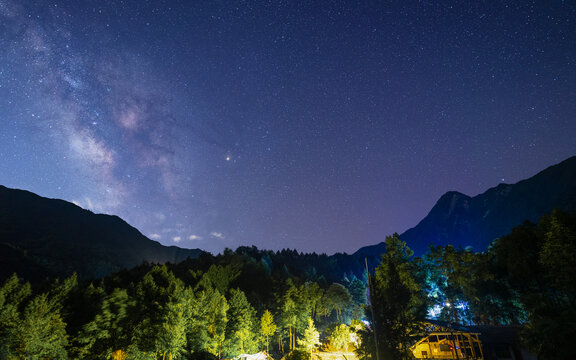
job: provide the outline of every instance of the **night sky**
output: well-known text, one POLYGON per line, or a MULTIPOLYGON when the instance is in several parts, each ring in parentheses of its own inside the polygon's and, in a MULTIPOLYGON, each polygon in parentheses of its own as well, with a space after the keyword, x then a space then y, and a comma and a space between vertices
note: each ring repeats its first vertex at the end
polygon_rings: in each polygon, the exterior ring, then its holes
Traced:
POLYGON ((43 196, 68 200, 95 212, 119 215, 147 236, 162 243, 217 252, 243 245, 275 250, 285 248, 324 253, 351 252, 417 225, 444 192, 455 189, 472 197, 502 182, 514 183, 576 154, 576 0, 506 1, 437 1, 219 1, 88 1, 0 0, 0 185, 29 190, 43 196))

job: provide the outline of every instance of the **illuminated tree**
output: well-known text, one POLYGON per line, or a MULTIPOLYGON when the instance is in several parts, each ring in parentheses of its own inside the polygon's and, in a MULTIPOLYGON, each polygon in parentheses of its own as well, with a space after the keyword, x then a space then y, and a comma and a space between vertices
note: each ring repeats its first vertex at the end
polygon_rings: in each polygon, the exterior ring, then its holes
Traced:
POLYGON ((234 288, 230 292, 229 308, 227 316, 228 320, 226 333, 227 333, 228 352, 232 355, 236 355, 240 353, 245 353, 246 348, 250 353, 257 349, 254 331, 256 320, 256 312, 247 299, 243 291, 234 288))
POLYGON ((128 356, 128 354, 124 351, 121 349, 117 350, 112 353, 112 359, 115 360, 127 360, 128 356))
POLYGON ((296 347, 296 334, 298 329, 303 330, 304 327, 309 316, 309 308, 303 299, 300 289, 294 285, 292 281, 288 279, 287 283, 288 287, 283 297, 281 317, 282 327, 288 330, 289 340, 289 349, 293 351, 296 347))
POLYGON ((153 267, 142 279, 135 288, 135 306, 131 313, 130 320, 134 326, 123 334, 130 337, 130 344, 127 348, 128 358, 144 358, 149 354, 160 354, 160 356, 168 356, 174 359, 180 359, 187 351, 187 328, 192 315, 190 310, 193 306, 194 296, 192 290, 188 287, 170 271, 166 265, 153 267))
POLYGON ((5 359, 12 355, 12 345, 15 329, 20 320, 20 316, 19 308, 24 301, 31 295, 31 288, 29 283, 22 283, 15 273, 0 287, 0 358, 5 359))
POLYGON ((190 316, 190 307, 194 305, 191 302, 191 291, 189 288, 184 291, 178 293, 173 296, 169 302, 165 305, 160 330, 156 340, 156 350, 164 354, 169 354, 171 359, 180 359, 186 352, 187 341, 186 330, 190 316))
POLYGON ((65 328, 66 325, 62 319, 57 304, 55 304, 49 299, 48 294, 41 294, 33 299, 25 308, 22 318, 16 327, 14 342, 14 354, 17 358, 30 359, 68 359, 66 348, 68 344, 68 338, 65 328))
POLYGON ((308 327, 304 330, 304 334, 303 339, 298 341, 299 345, 305 350, 310 352, 310 359, 312 358, 312 354, 315 349, 321 344, 319 338, 320 336, 318 331, 317 331, 313 321, 310 317, 308 320, 308 327))
POLYGON ((348 326, 344 324, 339 324, 341 325, 336 326, 332 332, 330 336, 330 343, 333 348, 337 350, 343 350, 348 351, 348 345, 350 341, 350 330, 348 326))
POLYGON ((11 351, 15 358, 34 359, 68 359, 68 354, 66 348, 68 344, 68 335, 66 332, 66 325, 61 316, 61 312, 64 301, 72 290, 77 284, 75 275, 61 283, 55 283, 49 291, 36 296, 28 302, 16 323, 12 328, 10 341, 11 345, 11 351))
POLYGON ((261 333, 266 339, 266 349, 267 353, 269 352, 268 345, 268 339, 271 335, 272 337, 276 331, 277 327, 275 323, 274 322, 272 314, 267 310, 265 310, 262 316, 261 321, 261 333))
POLYGON ((221 358, 222 345, 226 337, 226 326, 228 321, 227 314, 229 307, 227 300, 219 291, 212 288, 209 288, 196 294, 196 300, 191 309, 191 322, 187 329, 187 335, 189 343, 189 348, 193 351, 206 351, 221 358))

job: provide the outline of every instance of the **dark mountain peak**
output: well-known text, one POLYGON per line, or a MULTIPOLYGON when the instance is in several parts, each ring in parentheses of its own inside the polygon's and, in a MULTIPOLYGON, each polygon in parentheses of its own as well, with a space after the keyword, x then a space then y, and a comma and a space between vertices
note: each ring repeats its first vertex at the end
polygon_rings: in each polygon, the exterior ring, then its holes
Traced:
POLYGON ((443 245, 450 244, 463 247, 471 246, 478 251, 483 251, 495 239, 508 233, 512 228, 521 224, 526 220, 535 222, 544 214, 550 213, 555 207, 569 212, 576 208, 576 157, 572 157, 538 173, 530 178, 514 184, 500 184, 475 197, 471 197, 455 192, 449 192, 443 195, 427 216, 414 228, 408 230, 400 236, 418 254, 425 253, 429 244, 443 245))
MULTIPOLYGON (((16 253, 29 264, 35 264, 37 268, 44 268, 47 275, 66 276, 76 271, 81 278, 100 277, 124 268, 129 268, 139 265, 143 262, 160 263, 181 261, 189 257, 194 258, 203 252, 197 249, 184 249, 173 246, 168 247, 147 238, 136 229, 117 216, 101 214, 95 214, 76 205, 62 200, 45 198, 24 190, 11 189, 0 185, 0 244, 10 248, 11 253, 16 253)), ((2 269, 4 273, 10 269, 2 269)))
MULTIPOLYGON (((451 245, 464 247, 470 246, 475 250, 484 251, 493 240, 510 232, 512 228, 521 224, 525 221, 537 222, 540 217, 556 208, 566 211, 573 211, 576 207, 576 155, 547 168, 528 179, 512 184, 501 183, 479 195, 473 197, 454 191, 450 191, 442 195, 426 217, 415 226, 399 236, 418 255, 425 253, 430 245, 451 245)), ((365 254, 376 255, 384 251, 384 243, 358 249, 357 254, 365 254)))
POLYGON ((497 192, 499 196, 506 197, 510 192, 510 191, 513 187, 513 185, 505 183, 501 183, 494 188, 491 188, 496 192, 497 192))
POLYGON ((449 191, 442 195, 438 201, 438 202, 445 201, 447 199, 451 200, 455 198, 458 199, 462 198, 467 199, 471 198, 469 196, 457 191, 449 191))
POLYGON ((419 254, 419 249, 427 249, 430 244, 444 244, 448 239, 464 237, 472 225, 469 222, 472 198, 469 196, 456 191, 451 191, 442 195, 426 217, 414 228, 407 230, 401 237, 402 240, 407 242, 407 245, 419 254), (416 240, 407 241, 407 238, 416 240))
POLYGON ((450 191, 442 195, 440 198, 432 209, 430 213, 439 219, 441 218, 446 219, 451 217, 456 216, 462 212, 466 212, 469 207, 470 203, 471 197, 456 191, 450 191))

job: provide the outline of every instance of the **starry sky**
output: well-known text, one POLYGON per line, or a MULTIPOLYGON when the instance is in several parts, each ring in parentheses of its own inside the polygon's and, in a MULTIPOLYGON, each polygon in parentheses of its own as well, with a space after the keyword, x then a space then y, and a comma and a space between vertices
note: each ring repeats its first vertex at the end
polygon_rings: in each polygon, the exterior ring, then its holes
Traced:
POLYGON ((275 250, 287 248, 320 253, 351 252, 417 225, 444 192, 454 190, 474 196, 502 182, 514 183, 576 154, 576 0, 505 1, 501 0, 270 1, 82 0, 74 1, 0 0, 0 185, 28 190, 43 196, 67 200, 98 213, 117 214, 150 238, 165 244, 216 252, 243 245, 275 250))

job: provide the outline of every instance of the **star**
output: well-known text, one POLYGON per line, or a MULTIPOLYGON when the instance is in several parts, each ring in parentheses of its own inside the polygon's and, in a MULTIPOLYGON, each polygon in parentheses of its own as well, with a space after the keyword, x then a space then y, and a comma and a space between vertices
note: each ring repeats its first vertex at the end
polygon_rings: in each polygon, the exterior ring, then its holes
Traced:
POLYGON ((168 245, 197 246, 215 252, 251 243, 262 249, 296 248, 300 251, 347 252, 382 241, 384 236, 415 226, 441 194, 454 189, 472 195, 503 182, 514 183, 576 153, 574 114, 575 76, 565 70, 576 64, 576 34, 573 30, 574 1, 520 2, 513 7, 499 2, 454 2, 449 11, 442 11, 441 0, 421 2, 367 2, 358 7, 351 2, 321 1, 320 11, 308 2, 237 2, 232 10, 229 2, 163 1, 168 6, 159 10, 152 1, 124 0, 116 4, 102 1, 92 17, 85 2, 53 0, 50 7, 20 0, 0 0, 0 42, 8 48, 0 54, 0 183, 96 208, 101 212, 118 215, 140 231, 168 245), (200 234, 187 245, 185 234, 200 234), (57 190, 52 184, 67 184, 57 190), (214 234, 226 234, 225 241, 214 234))

